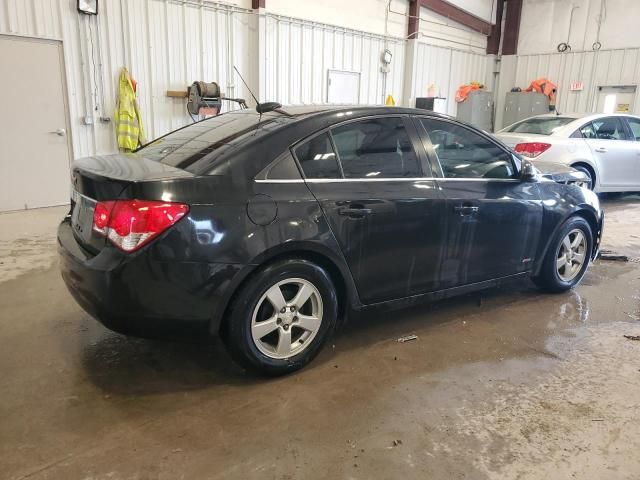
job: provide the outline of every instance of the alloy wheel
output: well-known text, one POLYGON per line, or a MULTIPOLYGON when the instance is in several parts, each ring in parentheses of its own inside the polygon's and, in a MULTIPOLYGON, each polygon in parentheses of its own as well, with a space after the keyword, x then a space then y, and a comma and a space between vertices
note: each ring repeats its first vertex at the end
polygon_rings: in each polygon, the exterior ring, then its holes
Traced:
POLYGON ((586 259, 586 253, 587 242, 584 233, 579 229, 573 229, 565 236, 558 250, 556 264, 557 272, 561 280, 568 282, 572 281, 580 272, 586 259))
POLYGON ((252 338, 258 350, 269 358, 278 359, 285 359, 299 354, 309 346, 319 330, 322 322, 323 305, 319 290, 310 281, 300 278, 289 278, 272 285, 262 296, 253 311, 251 326, 251 332, 252 338))

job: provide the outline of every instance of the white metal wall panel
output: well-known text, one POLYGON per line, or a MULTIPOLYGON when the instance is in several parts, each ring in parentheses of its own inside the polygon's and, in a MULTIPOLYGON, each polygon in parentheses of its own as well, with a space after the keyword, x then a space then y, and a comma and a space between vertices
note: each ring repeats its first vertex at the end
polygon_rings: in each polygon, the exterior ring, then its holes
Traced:
POLYGON ((459 86, 475 81, 483 83, 491 88, 491 63, 493 57, 468 51, 464 51, 445 47, 419 43, 418 46, 416 70, 411 98, 426 96, 428 89, 432 84, 435 88, 435 94, 447 98, 447 113, 454 116, 457 111, 455 99, 455 92, 459 86))
MULTIPOLYGON (((184 99, 166 98, 166 91, 183 89, 194 80, 217 81, 228 96, 251 98, 233 71, 233 65, 237 66, 248 81, 256 81, 255 19, 250 11, 206 0, 101 0, 98 17, 80 16, 76 10, 77 0, 0 0, 0 34, 20 35, 63 40, 73 146, 75 158, 93 154, 114 152, 116 148, 113 123, 100 123, 99 116, 113 117, 119 70, 126 65, 138 82, 138 94, 148 138, 154 138, 190 122, 184 99), (93 119, 93 124, 85 125, 84 116, 93 119)), ((327 71, 331 69, 360 72, 360 104, 381 104, 389 93, 399 102, 402 94, 406 42, 400 39, 339 27, 275 15, 266 12, 261 33, 265 54, 259 89, 261 100, 272 100, 287 104, 325 103, 327 99, 327 71), (386 45, 394 55, 387 76, 380 71, 380 56, 386 45)), ((448 111, 455 115, 454 90, 461 84, 476 80, 488 82, 490 62, 486 56, 453 49, 422 44, 413 92, 424 95, 429 84, 435 83, 449 100, 448 111)), ((621 69, 627 77, 638 74, 621 69)))
MULTIPOLYGON (((108 153, 116 150, 113 122, 106 124, 99 122, 100 115, 113 118, 119 70, 126 65, 138 82, 138 96, 148 138, 153 138, 191 122, 185 108, 185 99, 166 98, 166 91, 183 89, 194 80, 217 81, 227 95, 248 98, 248 93, 240 82, 234 81, 233 64, 243 71, 248 69, 249 14, 237 8, 211 2, 172 0, 112 0, 100 2, 100 11, 97 17, 79 15, 76 9, 77 0, 0 0, 0 34, 17 35, 62 40, 64 51, 74 154, 76 158, 98 153, 108 153), (86 115, 93 118, 93 125, 85 125, 83 119, 86 115)), ((46 71, 42 82, 46 85, 46 71)))
MULTIPOLYGON (((515 56, 515 61, 502 62, 513 69, 512 75, 515 80, 513 85, 507 85, 501 82, 501 90, 507 91, 514 86, 524 88, 528 87, 531 81, 541 77, 547 78, 558 85, 557 109, 561 112, 592 112, 595 105, 597 87, 619 85, 640 85, 640 48, 630 48, 628 49, 579 52, 515 56), (582 81, 585 88, 581 91, 570 92, 571 81, 582 81)), ((640 114, 640 95, 634 103, 634 113, 640 114)), ((497 98, 503 107, 504 92, 497 98)))
POLYGON ((402 94, 402 82, 405 42, 394 38, 388 38, 386 44, 393 55, 390 71, 386 76, 386 88, 383 92, 384 74, 380 71, 381 64, 380 57, 385 48, 385 37, 364 32, 267 14, 266 23, 266 45, 265 76, 261 90, 264 100, 278 101, 284 104, 302 104, 325 103, 327 99, 327 70, 336 70, 356 72, 361 73, 360 104, 381 104, 389 93, 398 102, 402 94))

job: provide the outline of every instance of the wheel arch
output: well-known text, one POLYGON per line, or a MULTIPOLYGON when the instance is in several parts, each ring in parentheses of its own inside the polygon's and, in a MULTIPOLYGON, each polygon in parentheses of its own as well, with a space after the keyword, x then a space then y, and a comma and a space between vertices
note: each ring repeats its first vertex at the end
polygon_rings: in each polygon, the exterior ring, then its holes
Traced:
POLYGON ((592 177, 592 189, 595 189, 599 184, 599 175, 597 174, 595 166, 589 162, 584 160, 579 160, 571 163, 571 167, 575 168, 576 167, 583 167, 589 170, 592 177))
POLYGON ((599 229, 598 218, 596 212, 590 205, 581 205, 568 214, 556 225, 548 239, 543 249, 538 256, 536 260, 536 264, 533 273, 534 276, 538 275, 553 240, 566 222, 573 217, 580 217, 587 221, 591 229, 592 233, 591 251, 590 256, 593 257, 593 249, 596 248, 598 227, 599 229))
POLYGON ((224 325, 224 321, 235 297, 259 270, 274 262, 286 259, 303 259, 314 263, 326 270, 336 289, 339 305, 339 319, 343 319, 349 309, 357 309, 361 307, 359 296, 349 269, 343 258, 327 248, 314 242, 289 242, 266 251, 257 256, 246 268, 239 272, 236 279, 229 285, 228 294, 218 305, 211 321, 209 330, 211 334, 217 334, 224 325))

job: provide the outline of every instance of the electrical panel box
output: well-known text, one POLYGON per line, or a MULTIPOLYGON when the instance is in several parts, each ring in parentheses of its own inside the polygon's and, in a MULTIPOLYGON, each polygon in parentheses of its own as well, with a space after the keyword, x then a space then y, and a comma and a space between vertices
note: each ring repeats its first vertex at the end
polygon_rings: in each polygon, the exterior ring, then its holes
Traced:
POLYGON ((465 122, 485 131, 491 132, 493 128, 493 96, 492 92, 481 90, 475 90, 470 92, 468 96, 463 102, 457 103, 457 111, 456 118, 461 121, 465 122))
POLYGON ((549 113, 549 98, 543 94, 535 92, 507 92, 506 97, 505 106, 502 129, 503 128, 519 121, 537 115, 549 113))

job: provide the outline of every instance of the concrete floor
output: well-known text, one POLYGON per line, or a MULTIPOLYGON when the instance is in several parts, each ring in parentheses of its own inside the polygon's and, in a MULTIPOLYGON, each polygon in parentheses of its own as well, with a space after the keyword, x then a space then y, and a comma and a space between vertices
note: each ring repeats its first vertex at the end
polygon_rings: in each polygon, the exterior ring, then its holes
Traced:
MULTIPOLYGON (((0 214, 0 477, 14 479, 311 479, 315 478, 616 479, 640 479, 640 342, 625 339, 623 334, 640 335, 640 262, 597 261, 576 290, 562 295, 542 295, 527 282, 409 310, 365 315, 353 320, 307 369, 284 379, 266 380, 249 377, 232 365, 220 344, 212 346, 130 339, 108 331, 81 311, 65 290, 55 264, 54 229, 65 208, 0 214), (402 344, 395 339, 412 332, 420 339, 402 344)), ((640 258, 640 195, 605 201, 607 213, 604 247, 640 258)))

